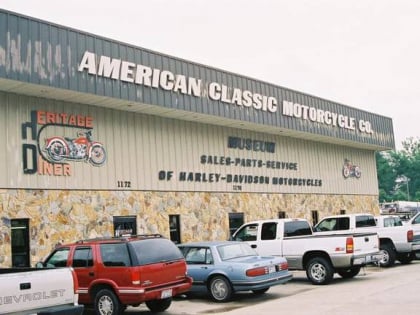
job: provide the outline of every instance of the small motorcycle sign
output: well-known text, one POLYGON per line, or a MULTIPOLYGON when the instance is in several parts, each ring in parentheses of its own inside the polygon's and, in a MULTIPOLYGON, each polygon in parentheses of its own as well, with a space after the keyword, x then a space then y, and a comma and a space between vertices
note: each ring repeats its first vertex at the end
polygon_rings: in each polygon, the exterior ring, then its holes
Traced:
POLYGON ((350 177, 354 177, 359 178, 361 177, 361 170, 359 166, 353 164, 349 159, 345 159, 344 161, 343 170, 342 168, 343 177, 346 179, 350 177))
POLYGON ((45 145, 43 150, 46 154, 46 158, 53 163, 61 163, 66 160, 75 161, 83 161, 88 162, 94 166, 100 166, 104 164, 106 160, 106 152, 102 143, 97 142, 92 140, 92 130, 82 130, 77 132, 77 138, 72 138, 56 136, 45 139, 45 145))

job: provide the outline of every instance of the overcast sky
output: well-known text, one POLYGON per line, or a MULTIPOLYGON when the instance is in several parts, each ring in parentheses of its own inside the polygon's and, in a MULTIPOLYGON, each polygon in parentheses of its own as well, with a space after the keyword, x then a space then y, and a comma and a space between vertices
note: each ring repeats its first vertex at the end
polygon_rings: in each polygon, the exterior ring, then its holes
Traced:
POLYGON ((197 0, 134 0, 127 1, 87 0, 0 0, 0 7, 9 10, 110 38, 177 57, 250 77, 392 118, 397 149, 401 149, 401 142, 409 137, 420 138, 420 1, 416 0, 197 0))

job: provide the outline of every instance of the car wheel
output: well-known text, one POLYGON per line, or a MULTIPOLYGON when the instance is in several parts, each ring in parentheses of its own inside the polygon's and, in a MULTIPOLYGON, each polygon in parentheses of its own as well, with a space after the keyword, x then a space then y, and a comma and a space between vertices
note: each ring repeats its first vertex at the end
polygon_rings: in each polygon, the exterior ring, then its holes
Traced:
POLYGON ((320 285, 324 285, 329 283, 332 281, 334 273, 331 264, 325 259, 321 257, 317 257, 310 259, 306 267, 306 271, 307 277, 313 284, 320 285))
POLYGON ((269 290, 269 287, 267 288, 256 290, 252 290, 253 293, 257 295, 261 295, 265 293, 269 290))
POLYGON ((146 301, 146 305, 150 310, 150 311, 154 313, 158 312, 162 312, 169 308, 170 304, 171 306, 172 298, 165 298, 167 299, 154 300, 146 301))
POLYGON ((398 259, 401 263, 402 264, 409 264, 416 258, 414 253, 405 253, 407 254, 402 254, 398 256, 397 261, 398 259))
POLYGON ((391 246, 387 244, 384 244, 380 246, 381 259, 378 262, 379 266, 384 267, 389 267, 393 266, 395 262, 396 256, 395 250, 391 246))
POLYGON ((232 293, 232 287, 228 279, 222 276, 215 276, 210 280, 208 289, 211 296, 215 301, 220 302, 224 302, 228 301, 231 297, 232 293))
POLYGON ((360 270, 361 270, 361 266, 355 266, 357 267, 352 267, 350 268, 337 271, 338 274, 343 278, 347 279, 352 278, 359 274, 360 270))
POLYGON ((94 310, 97 315, 117 315, 121 314, 123 310, 123 306, 121 304, 119 300, 113 291, 109 289, 102 289, 95 295, 94 304, 94 310))

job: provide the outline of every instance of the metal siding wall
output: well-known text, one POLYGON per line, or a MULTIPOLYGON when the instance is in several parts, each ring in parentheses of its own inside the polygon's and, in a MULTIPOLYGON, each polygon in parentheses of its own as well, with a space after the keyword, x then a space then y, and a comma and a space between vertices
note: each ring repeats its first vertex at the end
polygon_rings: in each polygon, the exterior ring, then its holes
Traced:
MULTIPOLYGON (((0 92, 0 121, 7 129, 0 137, 6 150, 0 155, 3 175, 0 181, 0 188, 59 189, 103 189, 185 191, 233 191, 233 185, 241 185, 242 191, 277 193, 377 194, 376 167, 373 152, 248 131, 164 118, 96 107, 14 95, 0 92), (68 162, 72 169, 72 176, 24 175, 22 167, 22 143, 37 144, 33 139, 22 140, 22 124, 30 120, 31 110, 37 110, 78 115, 87 115, 93 117, 93 140, 103 143, 107 151, 107 160, 104 166, 95 167, 85 162, 68 162), (296 162, 299 166, 297 171, 258 167, 212 164, 202 164, 199 159, 203 154, 214 157, 225 157, 267 161, 296 162), (208 177, 211 172, 223 176, 228 174, 266 176, 270 177, 270 184, 228 183, 225 179, 219 182, 179 181, 179 172, 205 173, 208 177), (247 150, 232 149, 227 147, 227 140, 229 136, 273 142, 277 143, 275 153, 247 150), (280 178, 322 179, 322 187, 273 185, 273 177, 280 178), (343 179, 342 170, 345 157, 362 168, 362 177, 358 179, 353 178, 343 179), (159 180, 159 171, 174 172, 171 180, 159 180), (118 182, 130 181, 131 187, 119 187, 118 182)), ((79 128, 58 126, 48 126, 42 132, 39 145, 43 145, 44 138, 60 135, 75 138, 79 128)))

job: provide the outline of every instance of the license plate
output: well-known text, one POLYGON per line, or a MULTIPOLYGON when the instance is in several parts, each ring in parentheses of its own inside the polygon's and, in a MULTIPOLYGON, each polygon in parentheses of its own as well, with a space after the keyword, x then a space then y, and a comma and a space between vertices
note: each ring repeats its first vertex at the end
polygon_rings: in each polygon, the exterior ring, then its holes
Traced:
POLYGON ((161 299, 166 299, 164 298, 172 297, 172 289, 166 289, 168 290, 163 290, 161 293, 161 299))
POLYGON ((276 270, 275 266, 269 266, 269 273, 275 273, 276 271, 276 270))

